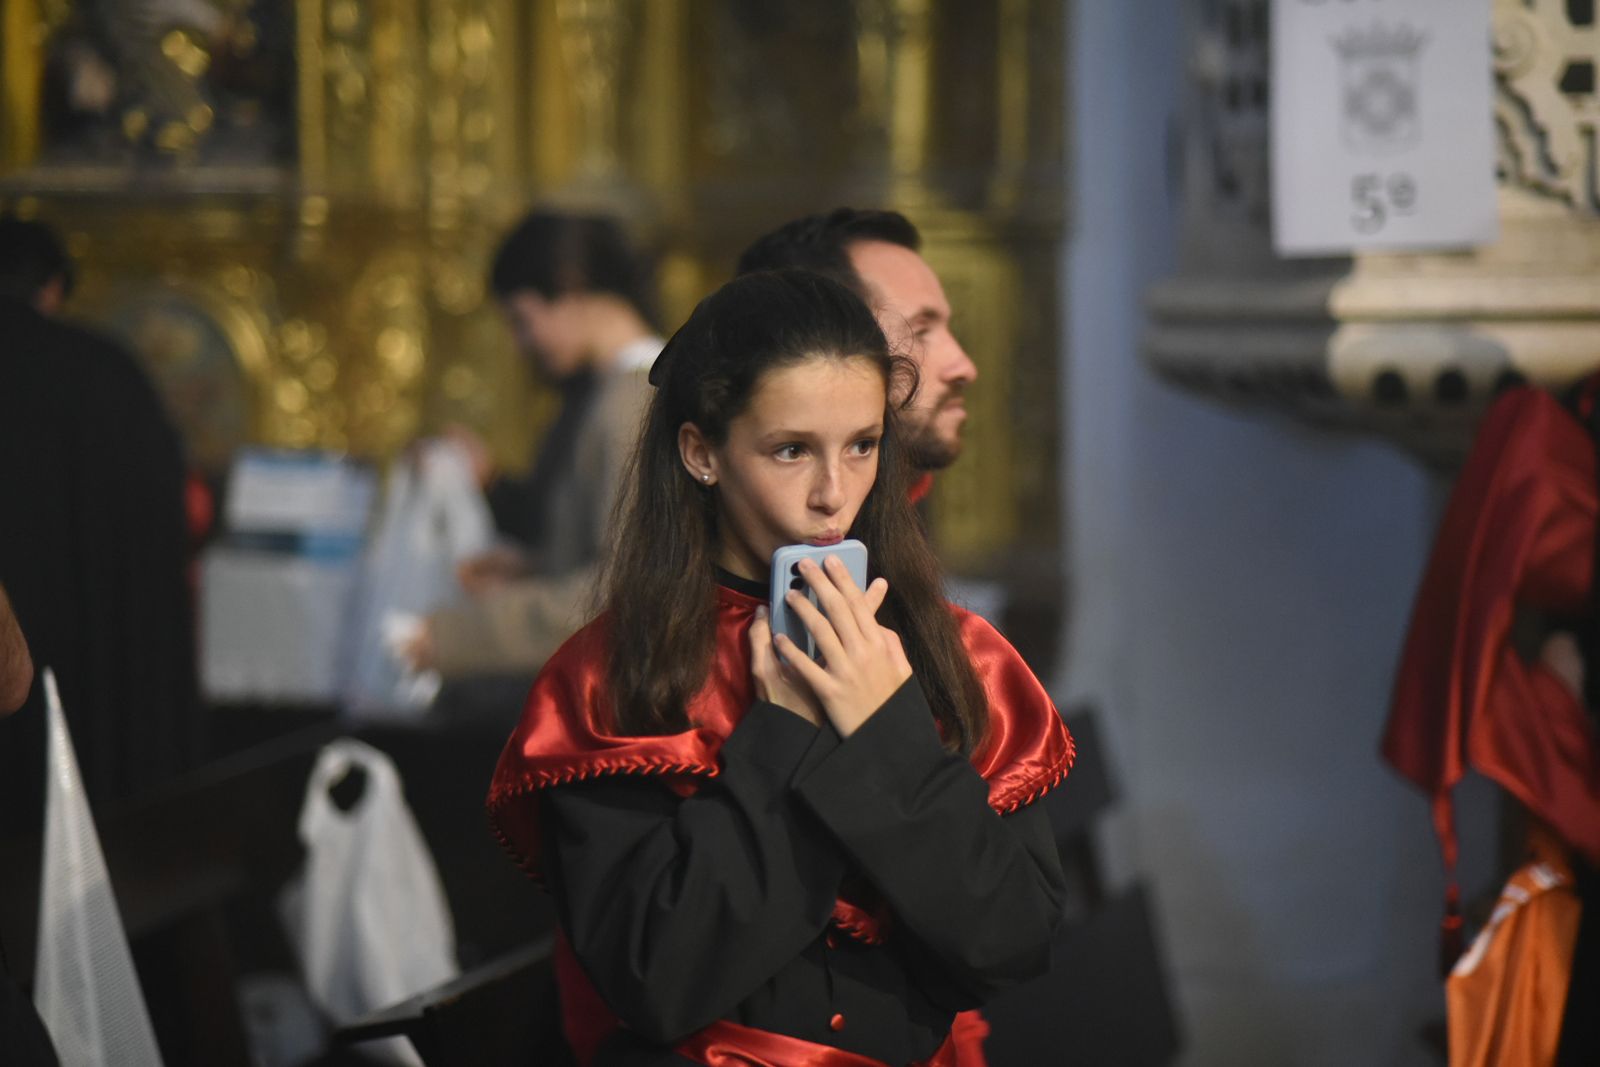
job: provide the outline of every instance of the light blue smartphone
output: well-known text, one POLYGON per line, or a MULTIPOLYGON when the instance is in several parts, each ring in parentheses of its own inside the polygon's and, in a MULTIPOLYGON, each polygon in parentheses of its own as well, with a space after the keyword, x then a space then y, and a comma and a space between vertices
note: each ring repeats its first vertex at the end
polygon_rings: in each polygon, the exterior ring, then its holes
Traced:
POLYGON ((813 660, 818 658, 815 642, 802 619, 789 608, 784 598, 790 588, 803 592, 815 606, 817 597, 799 571, 799 563, 804 559, 813 559, 820 567, 828 556, 837 556, 859 588, 865 589, 867 585, 867 549, 859 540, 847 539, 832 545, 819 546, 806 544, 789 545, 777 549, 772 556, 769 613, 773 634, 784 633, 813 660))

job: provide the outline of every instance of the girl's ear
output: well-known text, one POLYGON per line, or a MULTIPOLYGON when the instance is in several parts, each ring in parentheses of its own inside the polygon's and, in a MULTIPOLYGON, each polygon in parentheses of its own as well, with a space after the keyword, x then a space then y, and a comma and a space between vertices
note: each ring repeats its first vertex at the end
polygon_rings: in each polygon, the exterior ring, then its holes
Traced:
POLYGON ((702 485, 708 486, 716 484, 718 477, 717 457, 710 443, 696 425, 691 422, 684 422, 678 432, 678 446, 682 463, 691 478, 702 485))

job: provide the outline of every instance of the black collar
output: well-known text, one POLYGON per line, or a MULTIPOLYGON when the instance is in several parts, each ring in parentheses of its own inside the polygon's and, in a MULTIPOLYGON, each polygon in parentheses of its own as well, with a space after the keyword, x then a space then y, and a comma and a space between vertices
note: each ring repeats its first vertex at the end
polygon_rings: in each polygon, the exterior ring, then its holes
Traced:
POLYGON ((714 566, 715 577, 719 585, 739 593, 764 601, 768 599, 770 588, 768 583, 756 581, 738 576, 718 566, 714 566))

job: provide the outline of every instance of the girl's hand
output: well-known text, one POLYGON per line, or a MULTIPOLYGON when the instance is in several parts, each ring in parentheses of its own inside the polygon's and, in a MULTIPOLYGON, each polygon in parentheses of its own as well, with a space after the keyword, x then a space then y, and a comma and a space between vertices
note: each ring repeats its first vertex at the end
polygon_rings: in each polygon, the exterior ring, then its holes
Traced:
POLYGON ((1540 650, 1540 662, 1565 684, 1575 697, 1581 697, 1583 693, 1585 668, 1582 652, 1573 634, 1566 631, 1556 631, 1546 639, 1540 650))
POLYGON ((798 614, 813 637, 824 662, 813 662, 785 634, 777 636, 776 645, 792 672, 808 686, 841 737, 847 737, 876 712, 913 673, 897 634, 877 623, 875 616, 887 593, 887 580, 878 577, 864 592, 857 586, 838 557, 828 557, 821 568, 812 560, 801 561, 800 572, 817 595, 821 611, 798 591, 790 590, 785 596, 790 609, 798 614))
POLYGON ((749 639, 751 643, 751 670, 756 696, 760 699, 784 708, 804 718, 814 726, 820 727, 823 721, 822 709, 807 686, 793 677, 792 672, 780 663, 773 647, 771 631, 766 607, 757 607, 755 618, 749 629, 749 639))

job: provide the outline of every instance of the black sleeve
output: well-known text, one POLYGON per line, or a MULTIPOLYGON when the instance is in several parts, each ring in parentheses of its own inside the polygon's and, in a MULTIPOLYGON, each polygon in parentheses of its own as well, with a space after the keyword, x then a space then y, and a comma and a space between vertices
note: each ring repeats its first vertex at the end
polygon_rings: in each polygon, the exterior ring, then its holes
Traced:
POLYGON ((829 921, 845 865, 836 843, 791 791, 793 777, 816 745, 837 744, 830 733, 775 705, 758 702, 723 744, 721 772, 690 798, 680 798, 654 780, 618 778, 561 786, 545 794, 543 863, 566 931, 591 980, 620 1018, 649 1040, 666 1043, 721 1018, 822 934, 829 921))
POLYGON ((497 530, 504 535, 526 546, 531 546, 536 538, 538 529, 535 496, 531 475, 520 477, 496 476, 485 489, 484 495, 497 530))
POLYGON ((911 679, 875 714, 798 781, 797 790, 841 844, 846 855, 883 895, 894 916, 898 936, 909 935, 940 973, 930 974, 924 983, 930 997, 957 1010, 983 1002, 996 991, 1046 971, 1050 940, 1061 915, 1065 885, 1052 832, 1045 812, 1030 805, 1003 819, 988 805, 988 785, 967 760, 943 749, 920 687, 911 679))
POLYGON ((74 738, 91 800, 130 795, 192 768, 202 758, 206 725, 199 698, 185 500, 187 463, 181 439, 157 391, 130 353, 106 344, 92 350, 95 373, 83 380, 80 396, 87 421, 80 439, 84 487, 94 502, 94 522, 79 522, 77 554, 88 598, 84 608, 97 616, 81 630, 82 677, 70 680, 59 670, 63 702, 79 698, 79 712, 92 715, 92 728, 74 738))

